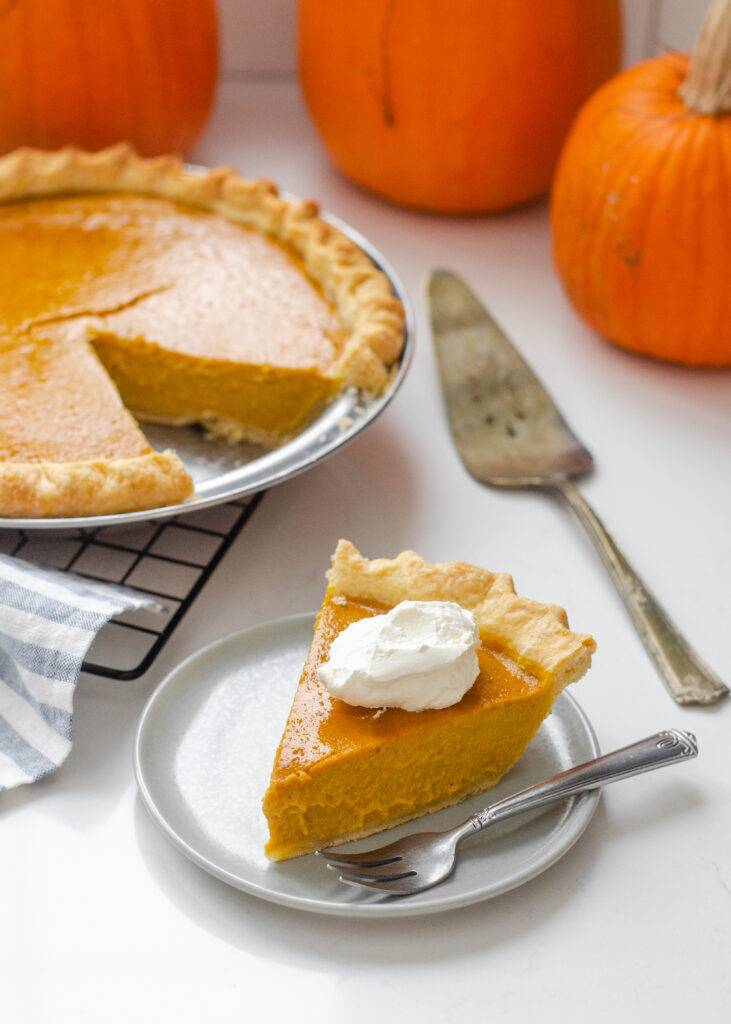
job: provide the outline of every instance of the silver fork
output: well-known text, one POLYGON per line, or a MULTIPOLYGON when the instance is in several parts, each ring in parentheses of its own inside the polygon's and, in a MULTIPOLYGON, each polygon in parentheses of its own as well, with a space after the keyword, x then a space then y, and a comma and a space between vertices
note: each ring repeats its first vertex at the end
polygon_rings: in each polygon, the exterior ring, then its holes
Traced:
POLYGON ((635 743, 567 770, 495 803, 475 814, 451 830, 414 834, 380 848, 362 853, 346 854, 331 850, 317 851, 317 855, 326 859, 328 868, 340 872, 340 881, 400 896, 417 893, 436 885, 451 875, 455 864, 457 847, 462 840, 492 824, 561 799, 648 771, 694 758, 698 753, 697 740, 691 732, 675 729, 662 731, 635 743))

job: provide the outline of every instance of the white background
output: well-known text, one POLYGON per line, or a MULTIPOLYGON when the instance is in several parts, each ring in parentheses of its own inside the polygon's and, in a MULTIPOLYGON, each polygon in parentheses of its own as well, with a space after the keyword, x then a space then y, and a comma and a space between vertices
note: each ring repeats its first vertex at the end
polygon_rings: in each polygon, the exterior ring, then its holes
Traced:
MULTIPOLYGON (((296 66, 296 14, 297 0, 219 0, 222 29, 222 56, 224 76, 229 77, 259 73, 292 74, 296 66)), ((689 49, 696 37, 706 6, 705 0, 622 0, 625 29, 625 63, 633 63, 645 56, 650 56, 663 49, 689 49)))
MULTIPOLYGON (((74 750, 62 770, 36 786, 0 794, 0 1019, 5 1024, 97 1024, 289 1021, 401 1024, 405 1021, 602 1024, 695 1018, 707 1024, 727 1024, 731 997, 731 788, 728 751, 731 704, 680 710, 665 694, 588 540, 563 506, 542 495, 490 492, 467 478, 444 427, 422 296, 424 276, 434 265, 448 265, 468 278, 519 345, 597 458, 597 471, 580 486, 695 645, 727 680, 731 666, 728 583, 731 576, 730 373, 693 371, 633 357, 601 342, 576 319, 553 274, 545 206, 542 202, 501 216, 450 220, 396 209, 354 188, 331 168, 306 116, 293 75, 291 0, 223 5, 226 75, 212 121, 194 156, 200 163, 234 163, 250 176, 270 176, 295 193, 315 196, 381 247, 404 280, 417 313, 416 356, 404 388, 382 418, 345 450, 314 470, 270 492, 148 676, 129 684, 82 676, 75 703, 74 750), (180 660, 221 635, 283 615, 317 608, 330 553, 339 535, 350 538, 371 558, 412 547, 432 560, 464 560, 513 573, 519 592, 566 606, 573 627, 595 634, 599 647, 590 675, 573 689, 606 751, 671 725, 694 730, 702 747, 698 761, 611 787, 581 841, 546 874, 491 902, 421 920, 350 922, 286 910, 229 889, 184 860, 152 823, 137 797, 131 769, 136 722, 152 689, 180 660)), ((633 4, 631 48, 643 48, 650 14, 670 32, 681 5, 673 2, 660 11, 633 4)))

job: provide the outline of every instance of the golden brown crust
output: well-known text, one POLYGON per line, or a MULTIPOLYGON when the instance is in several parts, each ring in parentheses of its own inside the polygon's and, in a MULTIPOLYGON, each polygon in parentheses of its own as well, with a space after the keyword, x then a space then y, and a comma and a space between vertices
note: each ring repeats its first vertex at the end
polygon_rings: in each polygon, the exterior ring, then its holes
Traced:
POLYGON ((10 462, 0 463, 0 517, 68 517, 127 512, 178 504, 192 495, 193 487, 191 479, 177 455, 172 450, 129 458, 68 463, 28 463, 10 462))
POLYGON ((581 677, 588 669, 596 644, 591 636, 572 632, 568 627, 566 612, 558 606, 542 604, 516 595, 511 576, 460 563, 430 564, 413 551, 404 551, 392 560, 385 559, 367 560, 349 541, 339 540, 328 575, 330 593, 392 606, 403 600, 451 600, 473 611, 483 640, 502 648, 521 666, 544 679, 550 679, 559 689, 581 677))
POLYGON ((23 148, 0 158, 0 203, 56 194, 114 191, 149 194, 208 210, 263 232, 288 245, 302 258, 306 271, 327 293, 350 334, 337 371, 343 385, 360 387, 373 394, 384 390, 389 380, 389 369, 401 352, 404 336, 404 312, 401 303, 393 296, 387 276, 375 267, 369 257, 337 228, 320 218, 317 204, 308 200, 291 201, 281 196, 273 182, 244 180, 231 168, 223 167, 196 173, 185 170, 178 158, 163 156, 150 159, 141 158, 125 143, 92 154, 70 147, 51 152, 23 148))

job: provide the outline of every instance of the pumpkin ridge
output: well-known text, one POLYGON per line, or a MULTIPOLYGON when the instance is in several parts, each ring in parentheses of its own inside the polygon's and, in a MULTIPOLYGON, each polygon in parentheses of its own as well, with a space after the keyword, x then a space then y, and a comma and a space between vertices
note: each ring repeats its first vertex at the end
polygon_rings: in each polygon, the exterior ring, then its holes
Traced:
MULTIPOLYGON (((595 308, 598 302, 602 310, 593 309, 593 315, 584 314, 584 319, 595 329, 604 321, 613 319, 613 310, 609 295, 607 276, 603 268, 597 268, 598 254, 608 250, 608 240, 617 233, 616 219, 611 217, 609 198, 615 193, 619 193, 619 182, 627 179, 627 165, 635 164, 629 177, 638 175, 636 139, 642 136, 644 128, 631 109, 625 110, 613 103, 601 112, 602 121, 609 124, 609 134, 613 132, 615 119, 620 116, 632 125, 631 134, 622 135, 622 151, 617 158, 613 158, 610 171, 611 177, 602 179, 601 187, 597 187, 596 179, 600 169, 600 154, 593 151, 600 148, 604 129, 598 129, 598 119, 593 121, 591 116, 598 101, 591 100, 581 113, 576 129, 584 135, 589 134, 593 143, 587 163, 577 166, 577 174, 580 178, 587 170, 591 172, 593 186, 583 198, 582 208, 575 207, 579 216, 586 224, 582 239, 574 252, 570 246, 565 253, 566 262, 575 269, 568 289, 582 311, 587 309, 587 295, 593 295, 595 308)), ((566 148, 570 155, 571 139, 566 148)), ((616 246, 612 240, 611 251, 616 246)), ((606 333, 606 326, 599 333, 606 333)))
MULTIPOLYGON (((140 107, 139 82, 133 78, 126 90, 121 90, 117 100, 124 111, 124 120, 129 121, 133 116, 133 112, 140 107)), ((125 8, 123 3, 119 3, 113 6, 118 25, 116 34, 119 40, 118 45, 125 50, 125 59, 129 60, 129 42, 132 36, 125 22, 125 8)), ((103 124, 103 111, 100 111, 101 117, 95 119, 94 133, 99 131, 103 124)))
MULTIPOLYGON (((675 181, 674 170, 677 160, 682 159, 684 139, 677 131, 671 138, 652 169, 652 187, 649 192, 649 198, 642 212, 642 253, 645 257, 644 264, 640 266, 638 278, 635 282, 635 291, 640 291, 646 284, 645 278, 653 275, 655 261, 652 257, 655 247, 665 268, 665 275, 672 257, 673 246, 668 244, 666 225, 668 221, 668 205, 665 199, 665 193, 675 181)), ((665 287, 662 291, 662 298, 650 306, 634 296, 633 303, 636 313, 631 333, 632 347, 643 354, 655 355, 656 339, 660 323, 667 320, 669 309, 674 297, 674 289, 665 287)), ((611 341, 620 345, 621 328, 615 328, 611 341)), ((693 127, 686 123, 683 127, 687 130, 693 127)), ((683 317, 680 313, 677 323, 683 317)), ((677 229, 677 217, 674 222, 677 229)))
MULTIPOLYGON (((713 291, 723 297, 717 307, 708 309, 700 302, 692 306, 693 317, 689 329, 688 337, 692 344, 691 354, 697 350, 697 356, 702 362, 703 352, 713 345, 715 338, 722 336, 724 327, 731 321, 731 291, 728 286, 728 269, 731 264, 731 219, 715 216, 713 210, 717 201, 726 209, 731 209, 731 163, 727 157, 727 147, 731 139, 731 131, 715 132, 717 138, 720 134, 722 145, 714 145, 706 122, 698 125, 703 131, 701 142, 704 151, 698 155, 698 164, 707 169, 709 159, 715 159, 718 170, 713 176, 713 182, 723 182, 725 193, 716 200, 715 195, 708 201, 704 195, 698 205, 698 219, 707 233, 718 231, 718 237, 712 238, 710 244, 712 249, 727 254, 722 267, 717 264, 709 266, 703 252, 697 263, 703 270, 703 277, 707 281, 712 274, 717 279, 713 291), (702 323, 712 312, 714 318, 707 323, 702 323)), ((708 249, 708 236, 702 248, 708 249)), ((731 127, 731 120, 727 120, 727 125, 731 127)))
POLYGON ((628 256, 620 256, 620 249, 631 250, 635 267, 641 258, 641 239, 629 239, 630 226, 628 222, 627 201, 622 195, 620 184, 624 178, 619 175, 629 166, 631 170, 630 181, 635 177, 644 181, 648 166, 653 162, 652 158, 638 162, 638 153, 634 146, 629 146, 622 165, 613 168, 612 189, 599 194, 599 206, 594 228, 589 237, 591 258, 588 264, 592 269, 592 276, 587 275, 586 282, 599 304, 592 327, 596 327, 596 322, 612 323, 616 314, 611 297, 611 279, 624 272, 628 256), (612 259, 604 266, 600 257, 605 252, 621 261, 621 267, 612 259), (610 204, 613 195, 619 198, 610 204))
POLYGON ((391 58, 390 54, 389 37, 392 28, 395 11, 395 0, 386 0, 379 32, 379 40, 378 47, 379 51, 381 80, 380 101, 384 122, 390 128, 396 124, 393 103, 391 58))
MULTIPOLYGON (((606 289, 604 275, 595 272, 596 253, 601 250, 600 241, 616 229, 608 210, 608 197, 619 191, 619 181, 626 180, 628 166, 637 162, 636 138, 642 135, 643 127, 636 123, 632 134, 625 139, 620 159, 612 163, 611 177, 602 181, 602 188, 595 187, 588 197, 588 203, 580 208, 575 208, 580 219, 587 223, 575 252, 566 252, 566 259, 579 269, 573 292, 581 308, 585 306, 587 289, 598 289, 601 295, 606 289)), ((628 180, 641 173, 640 166, 634 166, 628 180)), ((611 315, 611 307, 605 298, 602 303, 607 310, 606 315, 611 315)), ((589 167, 595 167, 600 163, 597 157, 590 161, 589 167)), ((616 107, 607 112, 608 118, 616 116, 616 107)), ((596 329, 596 324, 591 317, 584 318, 596 329)), ((632 122, 636 121, 633 115, 629 117, 632 122)))
MULTIPOLYGON (((644 225, 647 248, 657 246, 663 265, 661 295, 651 307, 644 303, 637 303, 637 315, 632 347, 645 354, 656 355, 658 333, 661 341, 665 331, 663 325, 669 317, 679 326, 684 318, 686 322, 684 334, 689 338, 688 305, 684 304, 681 310, 673 311, 677 293, 674 281, 667 279, 675 272, 673 246, 668 245, 667 234, 668 212, 672 205, 672 197, 668 203, 668 192, 672 193, 677 174, 676 169, 678 163, 682 163, 686 153, 688 135, 693 133, 693 124, 687 121, 683 126, 685 131, 675 133, 657 165, 653 179, 654 183, 650 199, 644 211, 644 225)), ((680 235, 695 238, 695 233, 682 231, 682 223, 675 212, 674 231, 681 227, 680 235)), ((689 221, 694 219, 690 210, 686 209, 685 216, 689 221)), ((681 236, 680 245, 686 245, 686 238, 681 236)))

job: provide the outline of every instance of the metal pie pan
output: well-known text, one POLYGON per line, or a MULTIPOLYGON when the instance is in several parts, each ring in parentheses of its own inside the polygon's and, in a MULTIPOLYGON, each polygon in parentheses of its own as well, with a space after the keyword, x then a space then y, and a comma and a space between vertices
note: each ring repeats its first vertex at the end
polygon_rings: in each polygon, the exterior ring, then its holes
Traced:
POLYGON ((322 211, 321 216, 339 229, 370 256, 376 266, 386 274, 394 294, 402 302, 405 312, 405 333, 403 350, 387 390, 373 399, 352 388, 341 392, 309 426, 291 440, 274 450, 267 450, 252 444, 236 444, 208 436, 198 427, 170 427, 149 423, 142 426, 153 449, 174 448, 194 482, 196 491, 191 499, 177 505, 109 515, 57 518, 0 518, 0 528, 59 531, 89 529, 107 526, 125 526, 144 521, 165 519, 192 512, 259 492, 290 479, 316 465, 346 445, 379 416, 395 395, 403 381, 412 357, 413 343, 413 315, 406 291, 393 268, 379 251, 356 231, 336 217, 322 211))

